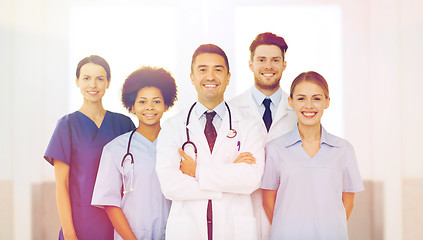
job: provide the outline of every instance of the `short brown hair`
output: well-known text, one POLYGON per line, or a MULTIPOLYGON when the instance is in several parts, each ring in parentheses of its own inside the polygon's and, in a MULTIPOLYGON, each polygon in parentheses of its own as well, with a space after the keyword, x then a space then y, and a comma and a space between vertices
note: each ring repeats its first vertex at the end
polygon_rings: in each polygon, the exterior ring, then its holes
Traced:
POLYGON ((282 56, 284 60, 285 54, 288 48, 288 46, 283 38, 274 34, 270 32, 266 32, 258 35, 257 36, 251 44, 250 47, 250 57, 252 61, 253 59, 256 48, 261 45, 275 45, 279 47, 282 53, 282 56))
POLYGON ((229 74, 229 65, 227 56, 225 52, 219 47, 213 44, 202 44, 204 45, 200 45, 195 51, 192 57, 191 68, 191 72, 193 72, 193 66, 196 59, 198 55, 205 53, 217 54, 223 57, 226 64, 226 66, 229 74))

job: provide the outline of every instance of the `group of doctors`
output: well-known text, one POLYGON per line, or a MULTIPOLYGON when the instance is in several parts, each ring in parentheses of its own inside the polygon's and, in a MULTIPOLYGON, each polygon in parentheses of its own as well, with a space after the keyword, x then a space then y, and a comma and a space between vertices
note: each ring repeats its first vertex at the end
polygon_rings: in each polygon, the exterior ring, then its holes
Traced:
POLYGON ((230 101, 225 101, 224 94, 231 77, 227 55, 221 48, 212 44, 199 45, 192 57, 190 79, 197 92, 197 101, 161 125, 160 120, 164 112, 172 107, 177 98, 175 81, 169 72, 161 68, 142 67, 128 76, 122 87, 122 102, 126 109, 138 118, 137 129, 127 116, 104 110, 102 98, 110 84, 110 67, 103 58, 93 55, 80 61, 76 73, 76 81, 84 100, 80 110, 65 116, 59 120, 44 156, 55 168, 57 206, 62 227, 58 239, 167 239, 172 240, 325 239, 348 239, 346 223, 353 207, 354 193, 364 190, 358 169, 353 147, 345 140, 326 132, 321 123, 322 114, 330 102, 328 85, 323 77, 315 72, 303 72, 293 81, 289 95, 280 88, 280 81, 286 66, 285 54, 288 47, 283 37, 267 32, 258 35, 251 44, 249 66, 254 75, 255 84, 244 93, 230 101))

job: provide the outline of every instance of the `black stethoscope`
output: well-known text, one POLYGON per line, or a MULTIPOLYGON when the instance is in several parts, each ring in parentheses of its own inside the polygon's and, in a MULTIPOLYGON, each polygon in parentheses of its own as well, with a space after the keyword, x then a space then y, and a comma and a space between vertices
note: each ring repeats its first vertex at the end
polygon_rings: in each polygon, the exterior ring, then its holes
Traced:
MULTIPOLYGON (((191 141, 190 142, 189 131, 188 126, 191 113, 193 109, 196 104, 196 101, 191 107, 188 113, 186 123, 186 132, 187 140, 182 146, 182 150, 186 151, 185 150, 185 146, 186 147, 190 145, 193 148, 195 156, 194 162, 195 161, 197 161, 197 148, 195 144, 191 141)), ((232 126, 231 112, 229 107, 227 103, 225 101, 225 105, 228 111, 229 115, 229 131, 227 135, 228 138, 234 138, 237 134, 236 130, 233 129, 232 126)))
POLYGON ((131 133, 128 141, 127 152, 124 156, 121 163, 122 175, 123 194, 124 195, 134 190, 133 187, 134 168, 134 158, 132 154, 131 152, 130 154, 130 147, 132 138, 134 133, 135 133, 136 129, 134 129, 131 133), (131 158, 130 159, 131 165, 130 187, 127 191, 125 184, 124 177, 124 162, 127 157, 131 158))

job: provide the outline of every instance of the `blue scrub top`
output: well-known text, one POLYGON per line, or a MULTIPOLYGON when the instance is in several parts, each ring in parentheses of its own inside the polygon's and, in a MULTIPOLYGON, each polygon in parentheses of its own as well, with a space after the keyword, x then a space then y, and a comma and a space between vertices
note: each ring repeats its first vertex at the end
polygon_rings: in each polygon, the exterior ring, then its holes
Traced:
MULTIPOLYGON (((81 112, 77 111, 61 118, 58 122, 46 151, 44 158, 53 166, 53 158, 61 161, 70 166, 69 179, 69 191, 72 210, 72 217, 76 233, 79 240, 90 239, 113 239, 113 227, 105 211, 101 209, 91 206, 91 200, 101 154, 103 147, 114 138, 135 128, 134 124, 130 118, 121 114, 107 111, 100 128, 89 118, 81 112)), ((59 235, 59 239, 64 239, 62 229, 59 235)))

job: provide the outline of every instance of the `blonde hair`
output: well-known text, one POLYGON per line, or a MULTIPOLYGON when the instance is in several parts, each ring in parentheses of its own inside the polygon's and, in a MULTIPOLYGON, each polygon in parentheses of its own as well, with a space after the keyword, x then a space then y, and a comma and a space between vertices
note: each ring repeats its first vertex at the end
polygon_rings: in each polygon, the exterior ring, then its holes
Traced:
POLYGON ((295 89, 296 86, 300 83, 304 81, 306 81, 314 83, 318 85, 322 88, 326 98, 329 98, 329 90, 328 85, 326 81, 323 76, 322 77, 319 73, 312 71, 307 71, 309 72, 304 72, 298 75, 293 81, 291 85, 290 92, 290 97, 293 98, 293 93, 295 89))

